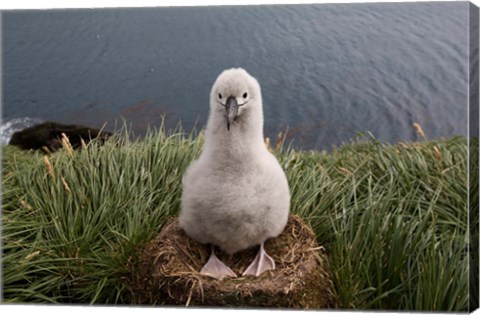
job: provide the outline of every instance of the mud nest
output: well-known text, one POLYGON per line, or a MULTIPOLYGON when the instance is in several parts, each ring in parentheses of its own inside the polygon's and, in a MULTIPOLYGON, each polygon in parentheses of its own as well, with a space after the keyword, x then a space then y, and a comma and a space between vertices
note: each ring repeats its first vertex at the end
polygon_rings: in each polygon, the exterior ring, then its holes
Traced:
POLYGON ((139 250, 139 260, 133 273, 130 285, 135 297, 135 304, 166 305, 189 305, 249 307, 282 307, 312 309, 334 307, 333 286, 327 268, 327 260, 321 248, 317 245, 313 231, 299 217, 291 215, 284 231, 280 236, 265 243, 265 249, 276 263, 276 270, 268 271, 256 278, 251 276, 241 277, 240 275, 253 260, 258 250, 258 246, 235 254, 231 256, 217 250, 216 255, 240 277, 234 278, 226 278, 218 280, 199 274, 199 271, 209 258, 210 248, 191 239, 178 227, 178 218, 169 218, 158 237, 139 250))

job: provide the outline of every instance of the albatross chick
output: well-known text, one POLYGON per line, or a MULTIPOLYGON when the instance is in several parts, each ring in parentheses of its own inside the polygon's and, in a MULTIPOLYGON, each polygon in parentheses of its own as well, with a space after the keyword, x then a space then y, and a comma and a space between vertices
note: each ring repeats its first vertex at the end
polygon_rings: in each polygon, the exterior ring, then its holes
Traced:
POLYGON ((267 239, 278 236, 284 229, 288 219, 290 196, 287 180, 284 172, 275 157, 268 151, 264 142, 262 98, 259 83, 242 68, 228 69, 220 74, 212 88, 210 96, 210 112, 206 129, 204 146, 199 159, 192 162, 183 178, 183 190, 179 223, 181 228, 191 237, 200 243, 211 244, 211 256, 201 270, 201 274, 220 279, 224 277, 236 277, 236 274, 215 256, 215 245, 229 255, 260 244, 257 256, 241 275, 258 276, 265 271, 275 269, 275 261, 264 251, 264 243, 267 239))

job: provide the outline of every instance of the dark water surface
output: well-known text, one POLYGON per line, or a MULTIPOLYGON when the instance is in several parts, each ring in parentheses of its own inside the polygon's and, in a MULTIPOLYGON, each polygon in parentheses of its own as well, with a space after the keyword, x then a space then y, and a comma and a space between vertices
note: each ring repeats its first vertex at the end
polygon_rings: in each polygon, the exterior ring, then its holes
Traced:
POLYGON ((166 115, 167 125, 172 128, 180 120, 189 131, 197 120, 202 128, 208 118, 209 91, 216 77, 223 69, 242 66, 259 80, 263 91, 266 136, 275 137, 277 132, 289 128, 294 147, 308 149, 329 149, 355 136, 356 132, 369 130, 378 138, 391 142, 417 139, 412 123, 420 123, 429 139, 467 133, 468 65, 468 2, 419 3, 282 5, 276 6, 240 6, 27 11, 4 11, 2 16, 3 98, 2 138, 5 142, 12 131, 36 121, 51 120, 67 123, 78 123, 98 127, 107 122, 107 129, 112 131, 116 118, 125 117, 137 133, 143 133, 149 125, 159 125, 161 115, 166 115))

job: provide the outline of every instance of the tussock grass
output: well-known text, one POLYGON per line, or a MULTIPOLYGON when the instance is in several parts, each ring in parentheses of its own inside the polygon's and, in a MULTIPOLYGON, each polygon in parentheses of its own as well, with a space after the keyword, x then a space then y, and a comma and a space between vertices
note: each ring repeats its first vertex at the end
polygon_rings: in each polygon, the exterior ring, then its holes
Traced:
MULTIPOLYGON (((328 255, 339 308, 460 311, 468 309, 468 249, 467 168, 468 148, 466 139, 459 137, 445 140, 387 145, 365 135, 363 140, 344 145, 332 152, 299 152, 278 146, 273 150, 286 171, 292 195, 291 211, 311 225, 328 255)), ((203 135, 184 135, 180 129, 168 134, 162 130, 149 132, 143 140, 130 140, 126 130, 121 141, 109 141, 103 146, 97 146, 94 140, 81 150, 71 153, 66 149, 45 158, 41 153, 24 153, 8 146, 3 148, 3 175, 2 186, 3 302, 100 303, 128 303, 133 299, 126 280, 132 267, 137 263, 135 247, 154 238, 160 230, 167 217, 180 211, 181 177, 191 160, 199 155, 203 141, 203 135)))

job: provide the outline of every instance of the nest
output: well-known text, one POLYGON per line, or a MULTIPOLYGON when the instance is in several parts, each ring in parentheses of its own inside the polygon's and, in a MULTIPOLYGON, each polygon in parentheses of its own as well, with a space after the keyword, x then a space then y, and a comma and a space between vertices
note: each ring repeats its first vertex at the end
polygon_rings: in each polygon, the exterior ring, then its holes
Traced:
POLYGON ((137 304, 190 305, 254 307, 322 308, 334 307, 333 286, 327 270, 327 259, 315 240, 315 236, 311 229, 297 216, 290 216, 285 230, 276 238, 268 240, 265 244, 265 249, 276 263, 276 269, 265 272, 258 277, 240 276, 245 269, 253 260, 258 250, 258 246, 230 256, 218 250, 216 252, 217 256, 239 276, 235 278, 226 278, 219 280, 200 275, 199 271, 209 258, 210 248, 191 239, 178 227, 178 218, 169 218, 158 237, 144 246, 140 251, 139 262, 134 272, 131 286, 137 304))

